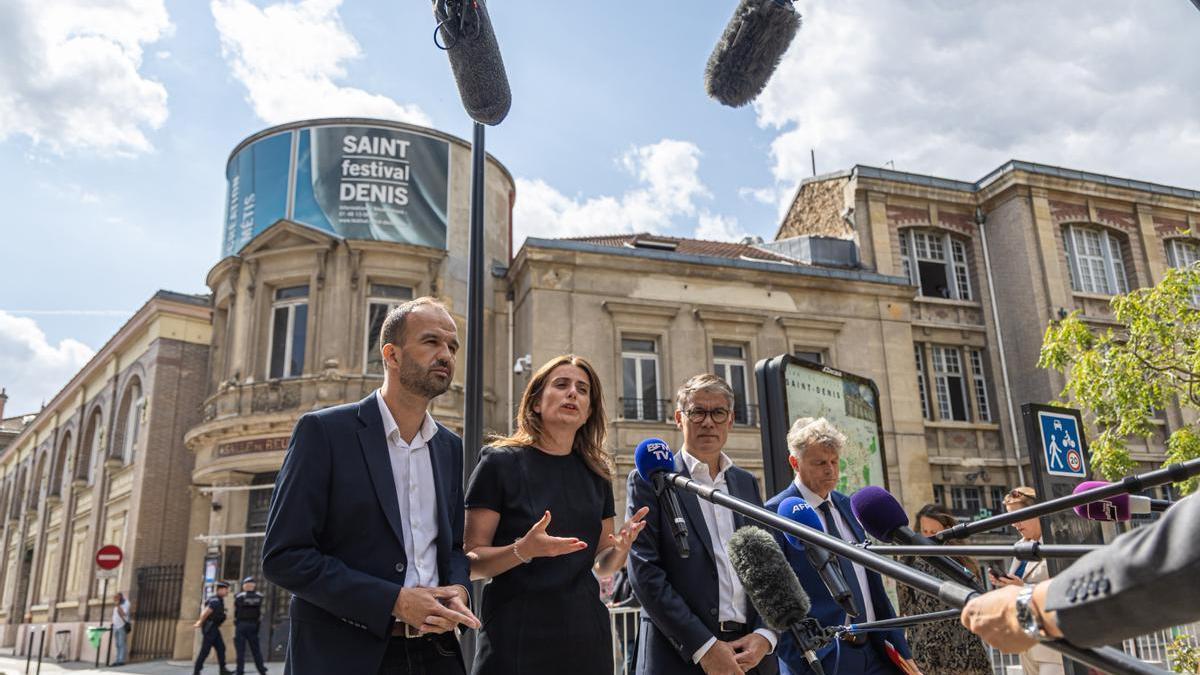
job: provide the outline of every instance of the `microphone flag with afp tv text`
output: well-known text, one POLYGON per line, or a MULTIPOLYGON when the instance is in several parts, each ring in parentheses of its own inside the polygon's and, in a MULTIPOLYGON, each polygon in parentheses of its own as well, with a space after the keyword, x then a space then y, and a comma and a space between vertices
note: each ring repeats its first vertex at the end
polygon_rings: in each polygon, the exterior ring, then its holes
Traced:
POLYGON ((705 74, 705 84, 708 95, 723 104, 732 107, 740 107, 754 100, 763 90, 799 30, 801 19, 790 0, 741 0, 708 61, 705 74))
MULTIPOLYGON (((858 617, 861 613, 854 600, 853 593, 847 583, 837 558, 823 548, 816 546, 807 546, 791 534, 785 533, 785 540, 794 548, 804 552, 809 563, 818 574, 826 588, 837 604, 851 617, 858 617)), ((777 513, 799 524, 821 532, 825 531, 820 518, 812 507, 801 497, 788 497, 781 502, 777 508, 777 513)))
POLYGON ((447 53, 464 108, 470 117, 477 122, 493 126, 499 124, 507 115, 511 106, 511 91, 496 37, 484 0, 433 0, 433 11, 438 23, 435 32, 435 43, 447 53))
POLYGON ((820 662, 815 652, 829 642, 830 636, 816 621, 808 616, 811 606, 811 601, 772 535, 759 527, 746 526, 737 530, 730 539, 728 547, 729 559, 747 595, 767 626, 777 632, 791 632, 811 669, 819 675, 825 675, 820 662))
POLYGON ((644 439, 635 449, 635 465, 641 478, 652 485, 658 501, 659 507, 667 516, 680 558, 688 558, 690 553, 688 541, 688 529, 677 496, 667 483, 666 474, 675 471, 674 459, 670 449, 666 442, 660 439, 644 439))
MULTIPOLYGON (((934 541, 915 532, 908 525, 908 518, 899 502, 884 488, 869 485, 858 490, 851 497, 852 512, 862 525, 865 530, 878 540, 892 543, 928 546, 939 546, 934 541)), ((975 590, 982 590, 977 579, 966 567, 946 556, 927 557, 927 562, 944 574, 951 580, 975 590)))

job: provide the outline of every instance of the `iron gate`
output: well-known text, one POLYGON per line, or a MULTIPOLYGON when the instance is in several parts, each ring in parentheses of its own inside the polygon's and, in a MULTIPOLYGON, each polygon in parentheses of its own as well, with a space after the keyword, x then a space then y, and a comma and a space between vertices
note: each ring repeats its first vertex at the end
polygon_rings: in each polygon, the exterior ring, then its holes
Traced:
POLYGON ((136 569, 136 584, 133 602, 130 661, 140 661, 166 659, 173 656, 176 629, 180 614, 180 602, 183 580, 183 565, 165 565, 143 567, 136 569))

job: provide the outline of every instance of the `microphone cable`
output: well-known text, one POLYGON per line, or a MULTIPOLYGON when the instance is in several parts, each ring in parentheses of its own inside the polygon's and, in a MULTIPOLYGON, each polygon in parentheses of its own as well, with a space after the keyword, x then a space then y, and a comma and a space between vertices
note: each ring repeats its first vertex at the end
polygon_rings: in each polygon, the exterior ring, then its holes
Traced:
POLYGON ((439 11, 447 17, 435 26, 433 38, 435 46, 445 52, 455 47, 461 37, 466 37, 468 40, 478 38, 482 30, 482 24, 479 13, 479 8, 477 0, 467 0, 470 8, 474 15, 474 33, 466 36, 466 31, 468 23, 468 14, 463 7, 463 0, 436 0, 439 11), (439 32, 443 32, 448 36, 452 36, 454 40, 445 45, 439 38, 439 32), (457 31, 453 27, 451 21, 456 15, 458 19, 457 31))

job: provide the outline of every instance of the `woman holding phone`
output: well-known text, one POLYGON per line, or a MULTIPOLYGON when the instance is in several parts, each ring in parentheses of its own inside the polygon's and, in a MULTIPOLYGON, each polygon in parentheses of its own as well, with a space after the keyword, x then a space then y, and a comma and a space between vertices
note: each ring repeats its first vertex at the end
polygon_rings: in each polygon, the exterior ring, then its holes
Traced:
MULTIPOLYGON (((994 587, 1019 586, 1038 583, 1049 579, 1050 575, 1045 561, 1041 560, 1033 562, 1014 559, 1005 574, 998 574, 996 568, 989 568, 989 579, 994 587)), ((1059 653, 1039 643, 1021 655, 1021 664, 1026 675, 1064 675, 1064 668, 1062 658, 1059 653)), ((1036 492, 1033 488, 1023 486, 1015 488, 1006 495, 1003 502, 1008 512, 1035 505, 1038 501, 1036 492)), ((1014 526, 1020 534, 1023 541, 1041 541, 1042 531, 1040 520, 1036 517, 1016 522, 1014 526)))

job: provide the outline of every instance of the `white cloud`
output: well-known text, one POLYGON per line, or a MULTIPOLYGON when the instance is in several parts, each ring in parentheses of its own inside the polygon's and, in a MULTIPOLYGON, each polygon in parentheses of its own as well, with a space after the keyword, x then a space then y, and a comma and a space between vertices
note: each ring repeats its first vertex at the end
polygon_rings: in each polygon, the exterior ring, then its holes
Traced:
POLYGON ((381 117, 425 125, 432 123, 429 118, 417 105, 403 105, 387 97, 336 83, 348 75, 344 63, 362 56, 361 46, 344 27, 338 10, 343 0, 300 0, 296 2, 276 2, 261 9, 247 0, 213 0, 210 5, 221 40, 223 53, 235 76, 247 89, 247 98, 256 115, 269 125, 312 117, 345 116, 381 117))
POLYGON ((4 413, 9 416, 39 411, 42 402, 48 402, 96 352, 77 340, 65 339, 54 345, 49 344, 45 334, 33 319, 14 316, 0 309, 0 373, 4 373, 2 385, 10 397, 4 413))
POLYGON ((784 185, 780 198, 789 199, 797 182, 810 174, 809 149, 815 148, 819 173, 833 171, 859 163, 880 166, 893 159, 897 169, 975 181, 1006 160, 1014 158, 1188 186, 1200 184, 1200 60, 1194 56, 1200 18, 1188 2, 1145 3, 1108 0, 956 2, 846 0, 834 3, 812 3, 804 8, 805 25, 756 107, 760 125, 781 130, 772 145, 774 177, 784 185))
POLYGON ((518 249, 527 236, 565 237, 640 232, 660 232, 670 227, 673 219, 679 216, 694 216, 697 212, 696 200, 712 196, 699 177, 700 150, 694 143, 665 139, 654 144, 632 148, 619 159, 618 164, 638 180, 639 186, 618 197, 604 196, 587 198, 567 197, 541 179, 517 179, 517 199, 514 210, 514 249, 518 249))
POLYGON ((144 76, 140 71, 144 45, 158 41, 172 30, 163 0, 110 0, 100 3, 81 0, 6 0, 0 3, 0 141, 17 134, 29 138, 37 145, 59 154, 72 150, 95 151, 105 155, 131 155, 152 150, 146 131, 160 128, 167 118, 167 91, 163 85, 144 76))
POLYGON ((728 241, 735 242, 751 235, 740 227, 736 218, 712 213, 706 211, 699 214, 698 225, 693 236, 697 239, 716 241, 728 241))

